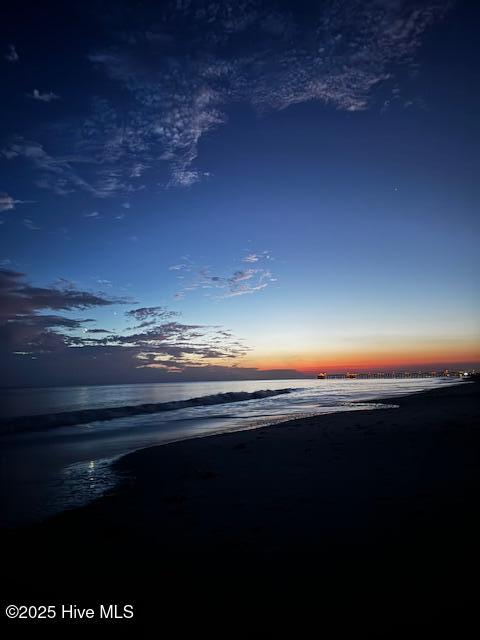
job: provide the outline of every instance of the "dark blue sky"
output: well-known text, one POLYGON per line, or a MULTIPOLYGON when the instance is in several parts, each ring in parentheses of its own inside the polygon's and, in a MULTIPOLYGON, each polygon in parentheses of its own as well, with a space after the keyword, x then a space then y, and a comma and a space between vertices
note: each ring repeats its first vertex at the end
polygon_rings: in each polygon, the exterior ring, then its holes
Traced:
POLYGON ((466 2, 390 0, 308 3, 270 2, 199 2, 180 0, 162 3, 18 3, 7 11, 2 30, 0 147, 1 299, 0 349, 9 368, 3 384, 48 384, 263 376, 262 370, 282 370, 272 375, 328 368, 478 363, 478 81, 477 8, 466 2))

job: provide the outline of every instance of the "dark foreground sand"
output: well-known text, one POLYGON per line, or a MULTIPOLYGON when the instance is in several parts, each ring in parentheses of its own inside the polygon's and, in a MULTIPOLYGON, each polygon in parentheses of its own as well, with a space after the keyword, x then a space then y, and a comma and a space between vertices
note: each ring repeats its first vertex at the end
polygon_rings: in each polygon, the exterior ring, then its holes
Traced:
POLYGON ((58 516, 39 526, 2 534, 3 548, 8 550, 3 571, 9 597, 26 596, 44 600, 52 597, 87 602, 102 600, 137 603, 137 621, 161 631, 168 624, 174 623, 178 634, 193 621, 197 633, 217 628, 220 610, 230 615, 224 638, 234 629, 269 630, 291 627, 294 637, 306 637, 305 625, 318 637, 348 637, 367 630, 387 638, 404 629, 422 631, 424 637, 446 628, 452 637, 464 638, 469 625, 478 631, 479 582, 480 408, 478 383, 466 383, 390 400, 400 408, 350 412, 293 421, 276 426, 146 449, 126 456, 116 465, 126 481, 116 492, 87 507, 58 516))

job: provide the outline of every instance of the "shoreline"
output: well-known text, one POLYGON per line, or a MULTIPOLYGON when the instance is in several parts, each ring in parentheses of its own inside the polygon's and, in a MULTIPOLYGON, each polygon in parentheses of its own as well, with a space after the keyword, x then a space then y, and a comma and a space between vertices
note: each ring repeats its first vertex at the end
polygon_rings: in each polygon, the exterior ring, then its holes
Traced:
MULTIPOLYGON (((272 422, 259 426, 252 426, 232 431, 202 435, 181 440, 141 448, 118 456, 112 464, 119 469, 125 471, 139 463, 142 453, 148 451, 158 451, 166 447, 174 447, 184 445, 190 442, 232 437, 251 432, 257 433, 265 431, 265 435, 272 429, 289 429, 295 427, 311 426, 318 421, 318 427, 323 427, 322 422, 332 419, 338 418, 339 427, 342 427, 346 416, 351 416, 352 421, 359 413, 346 408, 329 413, 321 413, 292 418, 288 418, 275 422, 272 416, 272 422)), ((411 406, 417 400, 422 400, 437 396, 446 397, 445 391, 458 387, 465 384, 477 385, 476 389, 480 389, 480 382, 462 382, 454 382, 450 385, 410 392, 404 394, 387 397, 353 400, 347 404, 352 405, 381 405, 370 409, 363 409, 361 413, 368 412, 368 415, 373 417, 377 412, 384 411, 398 410, 407 401, 411 406)))
POLYGON ((115 490, 87 505, 52 517, 42 523, 21 529, 1 532, 3 545, 10 550, 5 562, 5 579, 21 594, 79 597, 84 593, 117 594, 141 602, 151 602, 160 592, 173 611, 177 602, 171 594, 181 590, 189 602, 213 597, 221 599, 233 593, 263 600, 266 591, 291 602, 311 602, 325 619, 347 612, 368 618, 374 605, 376 618, 411 623, 416 619, 431 625, 447 614, 457 621, 478 608, 478 506, 480 494, 480 384, 474 381, 381 400, 394 402, 399 408, 340 412, 297 419, 273 425, 141 449, 121 457, 113 465, 123 480, 115 490), (68 543, 67 561, 59 552, 68 543), (153 579, 157 589, 152 592, 148 580, 153 579))
POLYGON ((206 450, 210 442, 226 438, 236 439, 234 444, 243 448, 243 442, 235 442, 253 434, 262 439, 273 431, 276 436, 284 429, 288 430, 305 427, 309 428, 336 427, 336 436, 346 437, 346 430, 352 428, 348 423, 360 415, 368 415, 367 422, 381 412, 399 411, 406 402, 411 405, 436 396, 445 397, 447 391, 467 385, 476 385, 475 389, 480 389, 480 381, 462 381, 443 386, 386 397, 352 400, 346 405, 380 405, 356 411, 347 408, 328 413, 314 413, 293 418, 287 417, 278 421, 273 417, 264 424, 241 427, 237 429, 199 435, 164 443, 142 447, 125 453, 118 454, 106 460, 113 471, 118 474, 119 480, 112 490, 87 503, 65 509, 30 524, 23 524, 4 527, 0 527, 0 531, 17 530, 46 526, 52 521, 68 517, 73 513, 87 511, 98 502, 107 501, 123 491, 126 486, 131 486, 131 478, 135 476, 137 466, 143 465, 142 456, 154 456, 167 448, 175 453, 175 447, 187 447, 191 443, 202 442, 206 450))
MULTIPOLYGON (((282 394, 288 389, 275 389, 227 392, 158 404, 122 405, 115 408, 86 409, 60 413, 50 413, 38 416, 22 417, 15 421, 26 422, 20 432, 0 433, 0 441, 4 447, 3 468, 12 485, 17 487, 16 496, 10 492, 3 496, 0 527, 16 527, 40 522, 51 516, 89 503, 103 495, 117 485, 112 463, 125 455, 153 446, 242 431, 253 431, 266 426, 281 424, 296 419, 340 412, 352 412, 385 405, 377 395, 397 396, 399 391, 404 395, 417 390, 416 385, 374 385, 375 390, 369 389, 372 385, 356 385, 349 384, 346 394, 338 398, 332 397, 332 407, 321 407, 315 401, 315 390, 310 403, 304 406, 293 401, 280 399, 280 406, 286 405, 279 415, 262 409, 263 401, 258 403, 258 397, 282 394), (132 411, 150 414, 143 429, 134 429, 135 423, 126 438, 118 428, 118 440, 108 422, 96 425, 89 436, 88 431, 72 427, 60 429, 59 436, 55 435, 57 418, 62 424, 65 415, 77 423, 80 414, 98 418, 111 418, 124 416, 132 411), (174 421, 168 434, 163 434, 166 413, 156 411, 189 406, 217 404, 225 400, 233 402, 217 411, 209 409, 207 413, 224 413, 205 421, 179 423, 180 429, 176 431, 174 421), (98 463, 103 467, 107 459, 110 472, 102 488, 102 476, 97 473, 98 463), (26 433, 28 449, 16 447, 16 443, 21 443, 26 433), (235 400, 255 400, 253 412, 250 402, 241 402, 237 411, 235 400), (34 435, 45 422, 49 426, 38 436, 34 435), (41 444, 44 438, 52 442, 51 448, 41 444), (33 461, 28 466, 23 463, 28 456, 33 461), (100 441, 100 448, 95 448, 95 437, 100 441), (72 476, 78 468, 77 483, 72 476), (102 429, 108 436, 102 441, 102 429)), ((334 396, 338 395, 335 385, 331 385, 334 396)))
MULTIPOLYGON (((121 418, 161 413, 187 408, 201 406, 210 406, 255 400, 292 393, 300 389, 294 387, 274 389, 258 389, 254 391, 230 391, 191 397, 178 400, 168 400, 157 402, 139 403, 96 407, 88 409, 71 409, 63 411, 49 411, 42 413, 17 414, 6 417, 0 417, 0 437, 30 432, 42 431, 58 427, 75 426, 95 421, 105 422, 121 418)), ((381 402, 382 398, 374 399, 370 398, 366 400, 352 400, 350 404, 366 402, 381 402)), ((411 390, 393 397, 400 397, 424 391, 411 390)), ((448 381, 448 385, 458 385, 468 380, 448 381)), ((387 396, 387 400, 393 399, 387 396)))

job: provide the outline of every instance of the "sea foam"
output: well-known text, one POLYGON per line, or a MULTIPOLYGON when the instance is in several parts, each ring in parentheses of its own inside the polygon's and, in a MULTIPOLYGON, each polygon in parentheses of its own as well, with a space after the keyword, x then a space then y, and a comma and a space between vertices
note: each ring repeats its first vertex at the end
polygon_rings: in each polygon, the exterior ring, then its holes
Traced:
POLYGON ((43 414, 30 416, 21 416, 7 419, 0 422, 0 435, 23 432, 39 431, 59 427, 70 426, 92 422, 109 420, 145 414, 158 413, 199 406, 207 406, 230 403, 261 399, 292 392, 294 389, 286 388, 274 390, 260 390, 253 392, 231 392, 214 394, 183 400, 161 403, 153 403, 104 408, 88 409, 76 411, 43 414))

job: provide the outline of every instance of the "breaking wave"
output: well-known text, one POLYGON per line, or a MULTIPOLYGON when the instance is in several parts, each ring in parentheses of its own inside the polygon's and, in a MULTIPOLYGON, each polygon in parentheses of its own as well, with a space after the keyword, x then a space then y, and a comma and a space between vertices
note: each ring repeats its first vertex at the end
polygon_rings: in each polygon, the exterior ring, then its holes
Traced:
POLYGON ((37 431, 60 427, 70 426, 92 422, 110 420, 145 414, 159 413, 192 407, 216 405, 260 399, 291 393, 295 389, 287 388, 275 390, 260 390, 253 392, 229 392, 203 396, 184 400, 161 403, 154 403, 82 410, 11 418, 0 422, 0 433, 2 434, 37 431))

